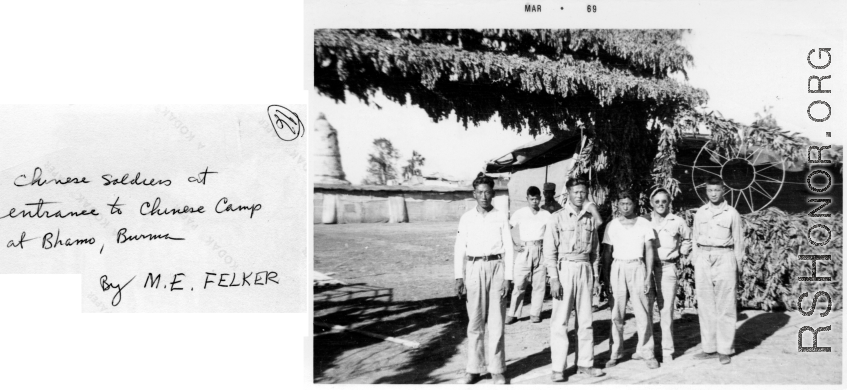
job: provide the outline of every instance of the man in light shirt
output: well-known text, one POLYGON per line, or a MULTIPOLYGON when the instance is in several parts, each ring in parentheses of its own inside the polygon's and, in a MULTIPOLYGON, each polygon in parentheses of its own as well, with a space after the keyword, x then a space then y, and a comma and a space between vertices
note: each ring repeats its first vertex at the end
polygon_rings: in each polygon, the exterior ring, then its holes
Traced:
POLYGON ((604 249, 604 276, 605 286, 613 291, 607 294, 610 298, 612 321, 610 344, 610 360, 606 363, 607 368, 614 367, 622 356, 623 335, 627 298, 629 296, 636 322, 637 342, 636 352, 632 355, 634 360, 645 360, 648 368, 653 369, 660 367, 654 355, 653 325, 652 319, 653 245, 655 233, 647 220, 635 215, 635 197, 630 193, 625 191, 618 195, 618 208, 622 216, 611 221, 606 228, 603 239, 604 249))
POLYGON ((469 319, 467 332, 468 338, 468 359, 465 376, 459 383, 466 384, 475 383, 486 370, 491 373, 494 384, 505 384, 505 356, 504 325, 507 297, 513 277, 513 245, 508 218, 505 212, 494 208, 491 202, 494 195, 494 182, 492 178, 481 174, 473 181, 474 195, 477 206, 463 214, 460 220, 454 252, 454 269, 457 296, 465 300, 469 319), (488 343, 485 349, 486 333, 488 343), (486 349, 488 366, 486 366, 486 349))
POLYGON ((702 352, 694 355, 694 359, 705 359, 718 358, 721 364, 729 364, 733 349, 736 321, 736 291, 737 279, 745 253, 743 231, 743 222, 738 212, 724 200, 724 182, 717 177, 711 177, 706 183, 706 191, 709 202, 698 209, 694 218, 692 238, 694 242, 692 261, 695 271, 695 280, 702 347, 702 352))
POLYGON ((547 222, 551 214, 545 210, 540 209, 541 192, 536 186, 530 186, 527 191, 527 198, 528 206, 517 210, 510 219, 511 226, 518 229, 520 241, 516 248, 514 271, 514 281, 515 285, 506 319, 506 325, 515 324, 522 311, 526 289, 528 285, 532 286, 530 317, 531 323, 541 323, 540 316, 544 297, 546 290, 546 268, 542 263, 542 243, 547 222))
POLYGON ((673 340, 673 314, 675 306, 677 287, 677 264, 681 255, 687 255, 691 250, 690 229, 684 219, 670 212, 671 206, 671 201, 669 192, 663 188, 658 188, 651 193, 650 201, 653 208, 650 218, 651 225, 657 235, 658 240, 654 244, 659 261, 654 261, 654 279, 656 286, 656 303, 660 311, 660 319, 662 332, 662 350, 664 362, 672 361, 675 350, 673 340))
POLYGON ((577 339, 577 371, 595 377, 604 375, 602 370, 594 367, 594 347, 592 294, 596 279, 597 256, 599 245, 595 220, 583 205, 588 195, 588 182, 583 178, 572 178, 567 181, 568 201, 565 207, 552 214, 546 227, 543 244, 543 253, 553 297, 553 311, 551 319, 551 339, 552 381, 559 382, 564 381, 564 372, 566 367, 568 351, 568 323, 572 309, 576 309, 577 339))

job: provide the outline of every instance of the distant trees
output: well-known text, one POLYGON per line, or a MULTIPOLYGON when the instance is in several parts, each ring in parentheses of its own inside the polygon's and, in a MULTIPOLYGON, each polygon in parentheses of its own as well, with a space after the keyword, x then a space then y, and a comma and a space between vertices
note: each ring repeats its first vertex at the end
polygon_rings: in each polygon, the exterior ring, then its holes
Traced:
MULTIPOLYGON (((368 162, 367 175, 362 181, 362 185, 388 185, 390 181, 399 179, 396 168, 397 163, 401 156, 399 152, 393 145, 391 141, 385 138, 378 138, 373 141, 373 152, 368 155, 368 162)), ((410 180, 413 176, 422 176, 421 168, 425 163, 426 158, 414 150, 410 159, 406 160, 406 164, 401 169, 401 174, 404 181, 410 180)))
POLYGON ((410 180, 414 176, 422 176, 422 172, 419 168, 425 164, 425 158, 416 151, 412 151, 412 157, 407 161, 407 165, 403 166, 403 173, 402 173, 404 180, 410 180))
POLYGON ((367 185, 386 185, 391 180, 397 180, 397 175, 395 165, 400 156, 398 151, 394 147, 390 140, 383 138, 378 138, 373 141, 374 152, 369 155, 368 160, 369 166, 367 169, 368 175, 363 179, 362 184, 367 185))

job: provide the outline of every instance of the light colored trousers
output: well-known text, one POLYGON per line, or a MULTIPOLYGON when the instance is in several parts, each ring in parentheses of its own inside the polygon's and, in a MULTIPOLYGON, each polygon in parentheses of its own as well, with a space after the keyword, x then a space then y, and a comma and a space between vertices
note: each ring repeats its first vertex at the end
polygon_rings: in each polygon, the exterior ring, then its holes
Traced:
POLYGON ((505 370, 505 354, 504 327, 506 307, 506 299, 501 298, 501 287, 504 283, 504 265, 503 260, 484 261, 467 261, 464 280, 467 293, 467 309, 469 320, 467 331, 468 339, 468 352, 467 373, 480 374, 485 372, 486 350, 485 346, 486 332, 488 336, 487 345, 487 371, 492 374, 503 374, 505 370))
POLYGON ((541 315, 543 301, 546 290, 546 281, 547 269, 542 263, 542 258, 541 243, 535 244, 527 241, 524 251, 517 253, 515 257, 514 274, 514 280, 515 286, 511 298, 511 303, 507 315, 513 317, 520 317, 524 303, 524 299, 527 287, 531 285, 531 301, 530 315, 537 317, 541 315))
POLYGON ((623 335, 624 329, 627 298, 632 302, 632 310, 636 320, 637 342, 636 353, 645 359, 651 359, 655 357, 652 321, 652 308, 653 292, 652 288, 646 295, 644 291, 646 272, 646 265, 642 259, 634 260, 621 260, 615 259, 612 263, 610 273, 610 282, 612 289, 612 296, 610 300, 612 323, 610 343, 611 358, 616 360, 622 358, 623 335))
POLYGON ((578 358, 577 365, 581 367, 593 367, 594 361, 593 316, 592 298, 594 277, 591 263, 587 261, 559 261, 559 278, 563 291, 562 300, 553 299, 553 309, 551 321, 551 349, 552 371, 563 372, 566 366, 569 343, 567 335, 568 324, 571 311, 575 309, 576 313, 577 340, 578 344, 577 354, 578 358))
POLYGON ((656 303, 660 312, 660 320, 662 332, 662 351, 663 355, 672 355, 675 351, 673 333, 673 314, 675 310, 676 294, 678 285, 677 266, 676 262, 668 262, 661 261, 654 263, 654 279, 656 286, 656 303))
POLYGON ((717 352, 721 354, 730 355, 733 349, 736 321, 736 260, 732 248, 709 248, 699 247, 694 261, 696 292, 702 347, 703 352, 710 353, 717 352))

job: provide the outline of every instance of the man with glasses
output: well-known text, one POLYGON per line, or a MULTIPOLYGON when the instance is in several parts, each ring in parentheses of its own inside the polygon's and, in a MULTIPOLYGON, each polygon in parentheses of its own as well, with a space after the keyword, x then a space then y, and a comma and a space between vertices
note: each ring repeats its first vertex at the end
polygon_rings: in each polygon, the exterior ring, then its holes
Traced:
POLYGON ((480 173, 473 182, 474 194, 477 206, 463 214, 460 220, 454 253, 455 288, 459 298, 465 300, 469 321, 467 330, 468 340, 468 360, 465 374, 460 384, 474 384, 486 369, 485 365, 487 352, 487 371, 491 373, 494 384, 505 384, 505 353, 504 330, 507 296, 513 277, 513 245, 508 217, 505 212, 494 208, 491 202, 494 195, 494 182, 492 178, 480 173), (485 349, 486 333, 488 343, 485 349))
POLYGON ((669 192, 663 188, 658 188, 651 193, 650 200, 653 210, 649 217, 653 229, 656 233, 658 239, 654 244, 658 261, 654 261, 654 279, 656 287, 656 303, 660 311, 660 319, 662 332, 662 351, 664 362, 673 360, 674 349, 672 324, 676 298, 677 284, 677 264, 681 255, 688 255, 691 249, 690 229, 684 219, 670 212, 671 208, 671 200, 669 192))

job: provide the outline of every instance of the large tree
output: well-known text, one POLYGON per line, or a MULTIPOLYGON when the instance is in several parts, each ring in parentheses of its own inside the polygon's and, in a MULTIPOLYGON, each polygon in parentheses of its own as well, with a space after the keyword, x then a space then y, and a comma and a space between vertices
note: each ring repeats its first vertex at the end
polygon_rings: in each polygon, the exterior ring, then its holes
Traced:
MULTIPOLYGON (((705 124, 716 135, 720 145, 739 140, 738 129, 745 126, 694 109, 707 103, 707 92, 687 85, 685 68, 693 63, 693 57, 680 42, 685 30, 407 30, 316 30, 314 48, 315 87, 319 93, 343 102, 347 92, 368 104, 377 91, 396 103, 420 106, 436 123, 454 113, 465 126, 490 120, 496 115, 504 128, 530 134, 585 135, 587 140, 572 175, 591 173, 596 188, 606 188, 613 193, 626 188, 642 192, 654 185, 670 186, 675 193, 678 184, 671 173, 681 132, 695 131, 705 124)), ((774 138, 781 143, 788 135, 759 132, 754 139, 774 138)))

